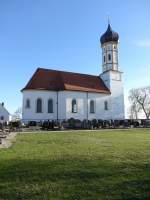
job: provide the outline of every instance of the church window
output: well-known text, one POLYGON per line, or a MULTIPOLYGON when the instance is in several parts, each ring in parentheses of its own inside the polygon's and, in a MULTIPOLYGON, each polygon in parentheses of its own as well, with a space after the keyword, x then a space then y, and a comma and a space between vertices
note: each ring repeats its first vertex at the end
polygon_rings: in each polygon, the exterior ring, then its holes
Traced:
POLYGON ((94 100, 91 100, 90 103, 90 113, 95 113, 95 105, 94 100))
POLYGON ((54 100, 50 99, 48 101, 48 113, 53 113, 53 101, 54 100))
POLYGON ((110 50, 111 48, 109 44, 107 47, 107 50, 110 50))
POLYGON ((36 111, 38 113, 42 113, 42 99, 38 98, 37 100, 36 111))
POLYGON ((72 113, 77 113, 77 103, 76 99, 73 99, 72 102, 72 113))
POLYGON ((108 102, 106 100, 104 103, 104 109, 107 110, 108 110, 108 102))
POLYGON ((4 116, 0 116, 2 117, 0 119, 3 120, 4 120, 4 116))
POLYGON ((26 101, 26 106, 24 107, 29 108, 30 108, 30 100, 28 98, 26 101))
POLYGON ((105 60, 106 60, 104 55, 104 62, 105 64, 105 60))
POLYGON ((111 58, 111 54, 108 54, 108 59, 110 62, 111 58))

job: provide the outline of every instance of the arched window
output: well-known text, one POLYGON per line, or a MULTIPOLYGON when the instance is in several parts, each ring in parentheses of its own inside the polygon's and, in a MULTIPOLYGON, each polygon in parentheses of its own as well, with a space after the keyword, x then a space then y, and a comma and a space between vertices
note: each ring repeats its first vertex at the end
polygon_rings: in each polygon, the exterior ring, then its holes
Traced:
POLYGON ((54 100, 50 99, 48 101, 48 113, 53 113, 53 101, 54 100))
POLYGON ((104 109, 107 110, 108 110, 108 102, 106 100, 104 103, 104 109))
POLYGON ((76 99, 73 99, 72 102, 72 113, 77 113, 77 103, 76 99))
POLYGON ((90 103, 90 113, 95 113, 95 109, 94 100, 91 100, 90 103))
POLYGON ((111 61, 111 54, 108 54, 108 60, 111 61))
POLYGON ((29 108, 30 108, 30 100, 28 98, 26 101, 26 106, 24 107, 29 108))
POLYGON ((106 60, 105 56, 104 55, 104 64, 106 60))
POLYGON ((111 48, 111 46, 109 44, 107 47, 107 50, 110 50, 111 48))
POLYGON ((0 119, 3 120, 4 120, 4 116, 0 116, 2 117, 0 119))
POLYGON ((38 98, 37 100, 36 111, 38 113, 42 113, 42 99, 38 98))

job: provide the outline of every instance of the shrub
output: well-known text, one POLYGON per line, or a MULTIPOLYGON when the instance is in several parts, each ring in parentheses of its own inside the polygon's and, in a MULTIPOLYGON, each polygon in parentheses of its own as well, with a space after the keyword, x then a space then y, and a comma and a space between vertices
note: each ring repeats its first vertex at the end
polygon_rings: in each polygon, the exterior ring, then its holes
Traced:
POLYGON ((28 126, 36 126, 37 124, 37 122, 35 121, 29 121, 28 124, 28 126))
POLYGON ((92 128, 96 128, 98 125, 98 124, 96 119, 94 119, 91 121, 91 125, 94 127, 92 128))
POLYGON ((54 125, 55 125, 54 121, 51 121, 47 120, 49 121, 44 121, 42 124, 42 129, 46 130, 45 129, 47 130, 52 129, 54 129, 54 125))
POLYGON ((14 128, 20 128, 21 126, 21 121, 13 121, 9 123, 9 127, 14 128))

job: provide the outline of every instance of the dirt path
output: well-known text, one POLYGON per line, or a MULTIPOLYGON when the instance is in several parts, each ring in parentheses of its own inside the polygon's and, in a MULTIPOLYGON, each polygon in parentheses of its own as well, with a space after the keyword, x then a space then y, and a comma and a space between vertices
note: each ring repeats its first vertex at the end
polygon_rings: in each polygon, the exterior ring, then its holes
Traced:
POLYGON ((0 149, 5 148, 9 148, 12 144, 15 139, 15 138, 17 134, 18 133, 13 132, 11 133, 7 136, 7 137, 2 139, 2 144, 0 144, 0 149))

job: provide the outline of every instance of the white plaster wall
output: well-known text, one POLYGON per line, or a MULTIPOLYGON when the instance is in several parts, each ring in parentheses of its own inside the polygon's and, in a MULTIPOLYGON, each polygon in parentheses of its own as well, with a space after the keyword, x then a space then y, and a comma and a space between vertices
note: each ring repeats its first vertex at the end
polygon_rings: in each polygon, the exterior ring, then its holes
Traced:
POLYGON ((47 91, 33 90, 29 90, 27 91, 23 91, 23 106, 22 104, 23 110, 23 121, 28 121, 33 120, 37 121, 44 120, 48 120, 48 119, 52 120, 57 118, 57 99, 57 92, 50 91, 52 92, 47 91), (41 103, 43 104, 42 106, 43 108, 42 113, 36 113, 36 100, 39 98, 41 98, 43 102, 41 103), (48 113, 48 110, 47 105, 48 99, 53 99, 53 101, 54 109, 53 107, 54 112, 52 113, 48 113), (30 99, 30 108, 25 108, 27 98, 28 99, 30 99))
POLYGON ((125 118, 124 103, 124 93, 123 84, 121 76, 122 74, 119 72, 113 71, 109 71, 102 74, 101 73, 101 78, 102 78, 106 86, 110 89, 111 93, 110 103, 111 105, 111 111, 110 116, 111 114, 111 119, 123 119, 125 118))
POLYGON ((4 118, 3 122, 8 122, 9 120, 9 114, 7 110, 6 111, 5 107, 3 107, 0 103, 0 123, 2 121, 1 118, 1 117, 5 117, 4 118))
POLYGON ((66 119, 66 103, 65 92, 63 91, 59 91, 58 94, 58 118, 59 120, 63 120, 66 119))
POLYGON ((111 109, 110 100, 110 95, 106 94, 98 93, 89 93, 88 91, 88 95, 86 92, 66 91, 64 91, 63 94, 64 98, 66 101, 66 119, 73 118, 83 120, 88 118, 89 120, 94 119, 110 119, 110 107, 111 109), (75 99, 77 100, 77 106, 78 112, 76 113, 72 113, 72 100, 75 99), (95 113, 90 113, 90 100, 94 100, 95 104, 95 113), (107 99, 108 103, 109 110, 104 110, 104 103, 107 99), (88 107, 87 105, 88 102, 88 107))
POLYGON ((89 101, 88 99, 89 103, 88 101, 89 111, 89 120, 96 119, 102 119, 104 120, 111 119, 111 98, 110 98, 111 96, 107 94, 95 93, 89 93, 89 101), (90 113, 90 100, 94 100, 95 102, 95 113, 90 113), (104 107, 104 102, 107 101, 108 103, 108 110, 105 110, 104 107))
POLYGON ((111 81, 112 95, 111 93, 112 98, 111 98, 112 100, 111 101, 112 109, 113 119, 123 119, 125 118, 124 103, 124 94, 123 85, 121 81, 117 81, 113 80, 111 81))
MULTIPOLYGON (((111 100, 110 95, 103 94, 99 93, 88 93, 88 101, 87 100, 87 94, 86 92, 66 91, 61 91, 59 92, 58 93, 58 119, 61 120, 65 120, 71 118, 73 118, 83 120, 88 118, 89 119, 111 119, 111 100), (73 98, 77 100, 77 104, 78 112, 76 113, 72 113, 72 102, 73 98), (90 100, 94 100, 95 104, 95 113, 90 113, 90 100), (104 103, 107 99, 108 103, 108 110, 104 110, 104 103), (88 103, 88 107, 87 108, 87 103, 88 103)), ((24 122, 33 120, 37 121, 44 120, 56 120, 57 118, 57 92, 49 91, 43 91, 27 90, 23 92, 23 120, 24 122), (43 101, 43 112, 41 113, 36 113, 36 102, 37 98, 41 98, 43 101), (54 105, 54 113, 47 113, 47 102, 49 98, 53 99, 54 105), (25 103, 27 99, 30 99, 30 103, 31 105, 30 109, 25 108, 25 103)))
POLYGON ((64 91, 64 95, 66 100, 66 119, 73 118, 82 120, 87 118, 86 115, 86 109, 87 105, 86 98, 87 100, 86 96, 87 96, 86 92, 82 92, 70 91, 64 91), (72 113, 72 100, 75 99, 77 100, 77 113, 72 113))

